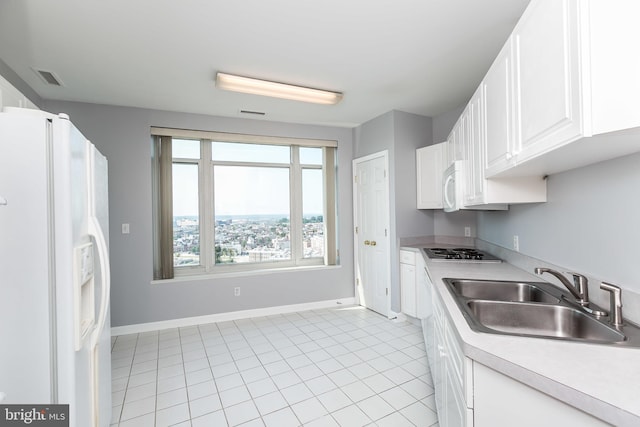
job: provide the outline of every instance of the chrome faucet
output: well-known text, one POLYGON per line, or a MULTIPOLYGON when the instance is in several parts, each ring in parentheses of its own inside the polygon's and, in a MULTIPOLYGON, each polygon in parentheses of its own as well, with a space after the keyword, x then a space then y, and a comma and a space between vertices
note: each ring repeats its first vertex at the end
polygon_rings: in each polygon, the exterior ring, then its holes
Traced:
POLYGON ((548 268, 537 267, 533 270, 536 274, 540 275, 544 273, 548 273, 556 277, 572 294, 580 305, 586 307, 589 305, 588 287, 588 281, 586 277, 577 273, 570 273, 573 277, 574 284, 571 284, 567 278, 561 273, 548 268))

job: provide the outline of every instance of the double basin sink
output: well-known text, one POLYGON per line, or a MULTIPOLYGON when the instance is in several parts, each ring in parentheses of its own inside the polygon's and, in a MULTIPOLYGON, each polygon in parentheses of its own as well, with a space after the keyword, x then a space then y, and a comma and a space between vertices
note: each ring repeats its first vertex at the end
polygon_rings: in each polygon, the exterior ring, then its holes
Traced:
POLYGON ((609 323, 608 316, 594 316, 575 303, 571 295, 547 282, 504 281, 459 279, 446 278, 442 279, 456 301, 471 329, 479 332, 547 338, 636 347, 640 346, 640 328, 627 322, 622 326, 615 327, 609 323))

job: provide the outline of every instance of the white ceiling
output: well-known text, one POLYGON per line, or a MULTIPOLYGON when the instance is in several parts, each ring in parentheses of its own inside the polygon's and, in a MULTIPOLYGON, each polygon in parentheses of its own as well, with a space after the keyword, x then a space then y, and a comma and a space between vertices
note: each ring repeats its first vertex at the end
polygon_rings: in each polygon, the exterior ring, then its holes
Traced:
POLYGON ((96 0, 0 0, 0 58, 43 98, 237 117, 240 109, 263 111, 267 120, 353 127, 393 109, 429 116, 449 111, 467 102, 530 0, 96 0), (344 92, 344 99, 334 107, 221 91, 214 86, 214 78, 217 71, 344 92), (53 72, 63 83, 63 87, 48 86, 34 73, 33 68, 53 72))

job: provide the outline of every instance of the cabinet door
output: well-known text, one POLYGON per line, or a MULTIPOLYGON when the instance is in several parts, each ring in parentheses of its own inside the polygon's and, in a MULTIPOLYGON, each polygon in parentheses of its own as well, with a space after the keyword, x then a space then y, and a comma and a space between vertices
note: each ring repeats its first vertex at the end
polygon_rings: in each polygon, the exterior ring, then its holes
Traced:
POLYGON ((416 309, 418 318, 423 319, 432 316, 431 289, 431 283, 426 271, 426 268, 423 260, 421 256, 417 256, 416 259, 416 299, 417 305, 416 309))
POLYGON ((445 384, 445 401, 443 406, 444 410, 443 416, 439 417, 439 421, 442 426, 453 427, 473 427, 473 411, 467 408, 463 396, 462 392, 455 380, 451 375, 451 371, 449 369, 444 376, 445 384))
POLYGON ((485 142, 484 133, 483 91, 480 87, 471 99, 468 105, 469 117, 468 121, 469 131, 469 139, 467 147, 468 155, 467 182, 468 180, 466 205, 471 205, 482 204, 484 201, 484 182, 485 178, 484 161, 485 142))
POLYGON ((422 148, 416 150, 416 156, 417 162, 416 166, 417 186, 417 209, 440 209, 443 207, 442 196, 442 178, 444 170, 444 152, 446 147, 446 143, 441 143, 422 148))
POLYGON ((504 46, 492 65, 481 85, 483 90, 486 127, 485 135, 486 139, 486 159, 485 169, 486 177, 490 177, 509 168, 514 162, 514 154, 518 151, 514 138, 514 130, 516 126, 516 118, 513 112, 512 56, 512 39, 510 38, 504 46))
POLYGON ((450 158, 450 163, 459 160, 465 160, 467 154, 465 151, 466 144, 465 141, 465 133, 466 131, 463 116, 464 118, 464 111, 452 129, 448 139, 449 144, 450 158))
POLYGON ((435 398, 436 408, 440 424, 445 426, 446 404, 446 351, 443 337, 441 333, 441 327, 438 323, 437 319, 434 319, 434 334, 433 338, 434 346, 434 364, 430 367, 431 371, 435 394, 435 398))
POLYGON ((538 1, 533 0, 513 32, 515 75, 518 95, 516 107, 519 114, 519 131, 517 135, 520 144, 519 163, 554 148, 577 139, 583 134, 583 108, 580 75, 580 43, 577 0, 538 1))
POLYGON ((415 317, 417 316, 416 307, 416 290, 415 269, 414 265, 405 264, 401 263, 400 266, 401 298, 401 308, 402 312, 410 316, 415 317))
POLYGON ((475 427, 513 427, 563 426, 598 427, 610 426, 610 425, 585 413, 578 409, 491 369, 474 361, 474 408, 473 412, 475 427))

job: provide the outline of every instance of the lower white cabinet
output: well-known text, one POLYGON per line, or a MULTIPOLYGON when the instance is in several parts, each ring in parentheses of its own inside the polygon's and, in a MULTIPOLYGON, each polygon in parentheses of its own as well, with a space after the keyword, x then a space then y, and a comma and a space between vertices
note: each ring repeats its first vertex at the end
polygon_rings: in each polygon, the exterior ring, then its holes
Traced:
POLYGON ((400 277, 401 299, 401 312, 412 317, 422 319, 426 317, 431 310, 430 296, 427 291, 430 287, 428 288, 425 282, 427 279, 424 261, 421 255, 414 251, 400 250, 400 277))
POLYGON ((474 427, 511 427, 515 425, 522 427, 557 426, 570 427, 610 426, 610 425, 581 411, 483 365, 474 361, 474 427))
POLYGON ((453 427, 473 427, 473 419, 472 361, 464 356, 454 332, 451 328, 437 292, 434 288, 432 292, 433 318, 430 332, 432 336, 427 338, 433 341, 432 354, 430 358, 431 368, 435 392, 435 398, 440 426, 453 427))

